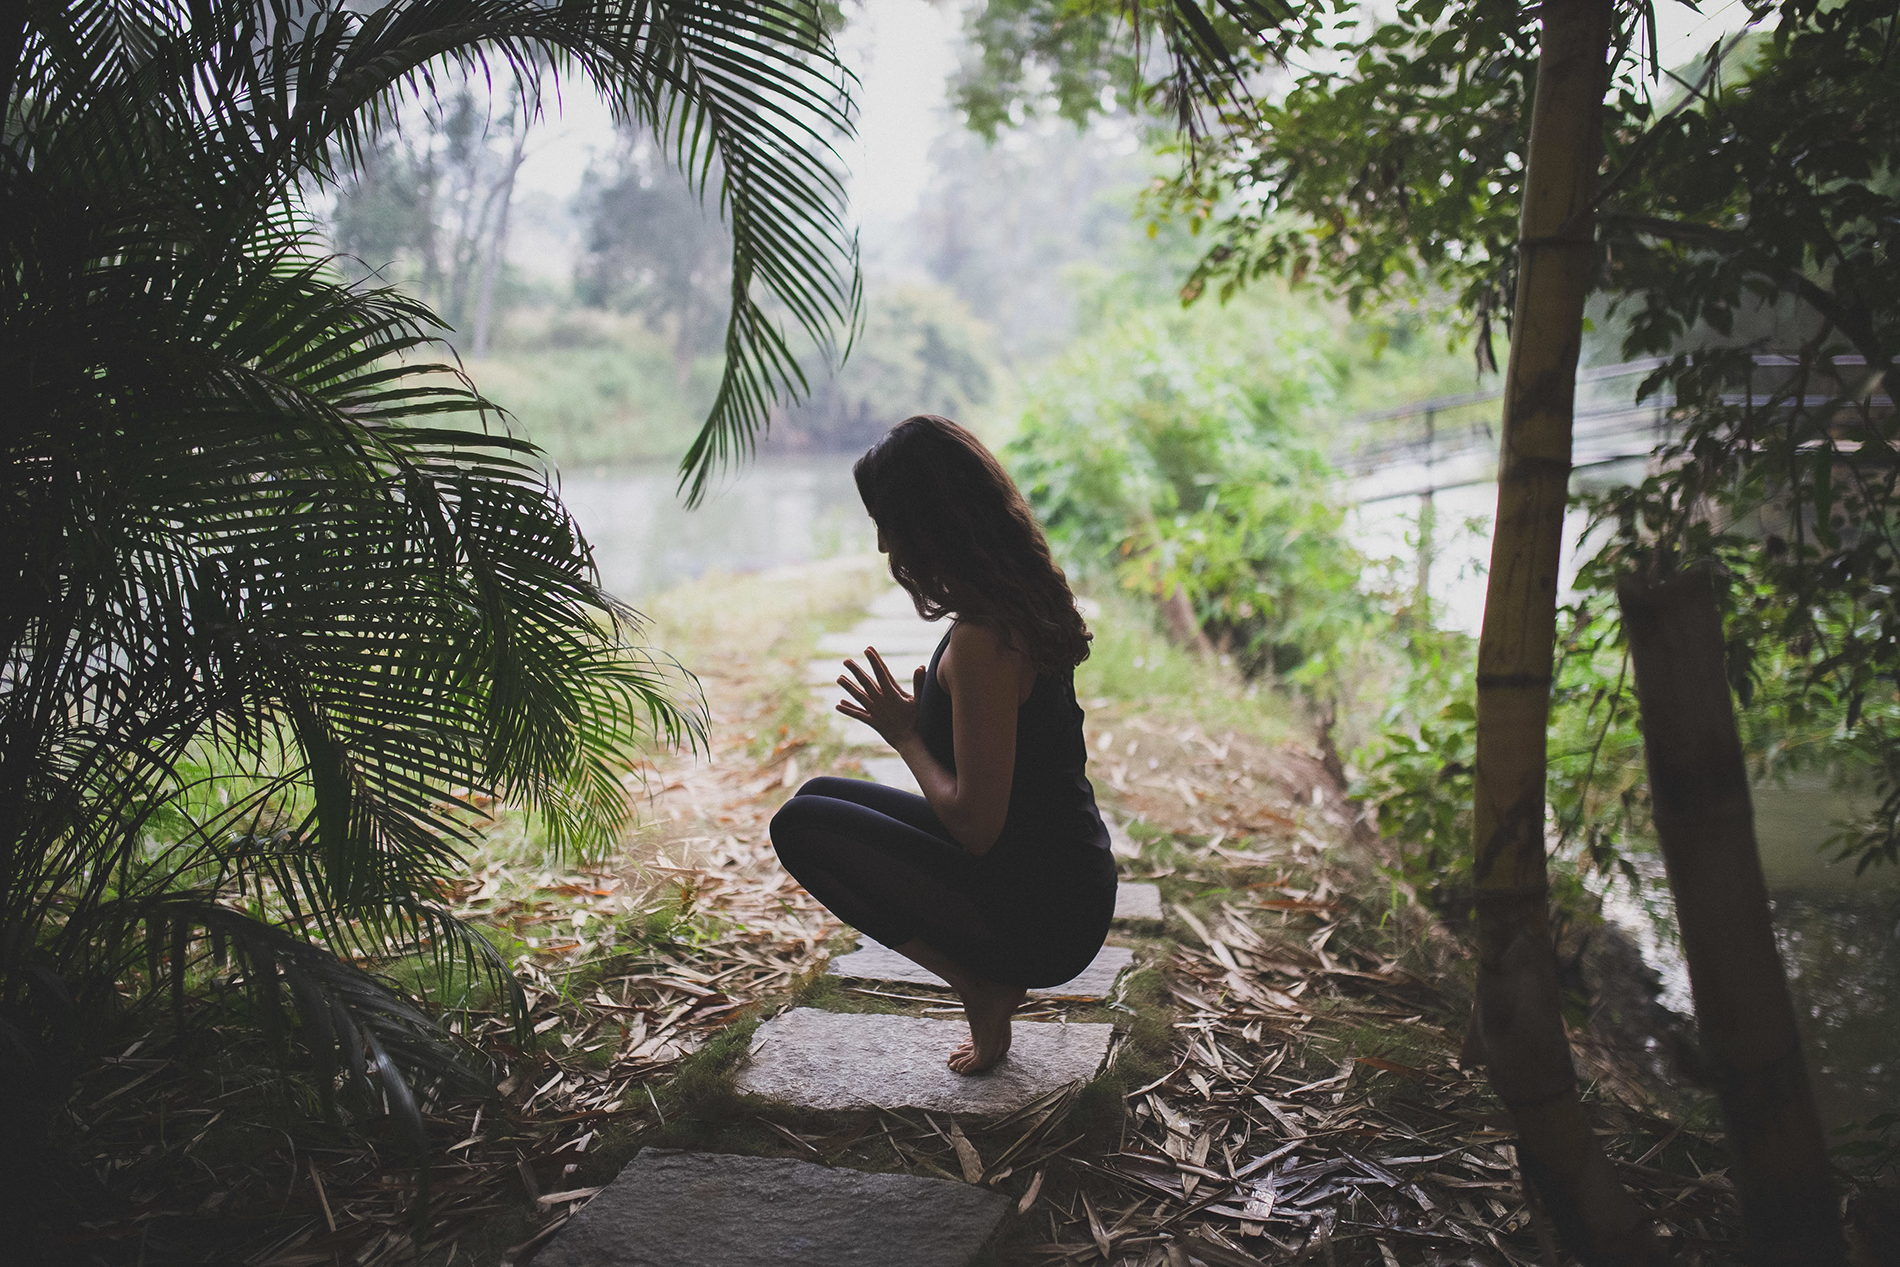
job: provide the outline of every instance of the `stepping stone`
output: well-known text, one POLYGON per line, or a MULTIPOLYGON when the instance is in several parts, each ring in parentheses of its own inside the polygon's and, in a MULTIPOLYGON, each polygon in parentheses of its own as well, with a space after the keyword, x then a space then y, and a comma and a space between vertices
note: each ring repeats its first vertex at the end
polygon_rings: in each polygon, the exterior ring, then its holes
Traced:
POLYGON ((913 601, 909 595, 900 588, 893 587, 883 591, 869 604, 868 611, 872 617, 894 620, 918 620, 913 601))
MULTIPOLYGON (((911 984, 947 989, 947 984, 926 969, 878 943, 867 941, 862 948, 832 960, 827 971, 835 975, 852 979, 911 984)), ((1104 946, 1091 963, 1075 978, 1058 986, 1029 989, 1030 998, 1093 1001, 1107 998, 1118 976, 1132 965, 1134 952, 1124 947, 1104 946)))
POLYGON ((836 699, 826 698, 816 703, 817 710, 829 716, 833 733, 841 744, 848 748, 877 748, 888 754, 893 751, 880 735, 869 725, 835 712, 833 708, 836 699))
MULTIPOLYGON (((876 1107, 940 1111, 984 1117, 1004 1116, 1062 1087, 1095 1077, 1105 1060, 1113 1025, 1016 1022, 1009 1056, 984 1074, 969 1077, 952 1072, 944 1061, 969 1036, 965 1022, 896 1015, 835 1013, 800 1007, 767 1022, 756 1032, 751 1059, 735 1079, 736 1089, 812 1110, 842 1110, 876 1107)), ((883 1261, 909 1262, 894 1254, 883 1261)))
POLYGON ((862 659, 865 647, 874 646, 888 662, 900 656, 929 656, 944 636, 947 626, 911 620, 867 620, 845 632, 821 635, 816 644, 819 652, 862 659))
POLYGON ((1160 893, 1156 884, 1123 882, 1118 884, 1114 917, 1118 921, 1160 921, 1164 918, 1160 893))
POLYGON ((884 1267, 895 1262, 911 1267, 964 1267, 994 1234, 1009 1206, 1008 1198, 982 1187, 940 1179, 836 1169, 801 1161, 644 1148, 535 1259, 543 1267, 884 1267))
MULTIPOLYGON (((921 789, 906 762, 900 757, 867 757, 860 759, 860 764, 865 773, 873 780, 884 785, 921 795, 921 789)), ((1157 906, 1157 913, 1153 918, 1160 918, 1157 906)))
POLYGON ((836 679, 845 672, 842 665, 842 660, 837 658, 825 658, 808 662, 803 679, 807 685, 836 691, 842 699, 842 688, 837 686, 836 679))

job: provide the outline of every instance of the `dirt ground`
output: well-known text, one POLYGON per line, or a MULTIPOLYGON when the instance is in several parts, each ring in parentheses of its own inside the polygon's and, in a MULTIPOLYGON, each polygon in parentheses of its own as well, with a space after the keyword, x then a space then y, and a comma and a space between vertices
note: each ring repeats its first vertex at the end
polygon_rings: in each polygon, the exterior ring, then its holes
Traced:
MULTIPOLYGON (((527 1262, 641 1146, 697 1147, 955 1178, 1006 1192, 1017 1209, 990 1255, 995 1263, 1240 1264, 1558 1263, 1547 1225, 1522 1190, 1508 1128, 1481 1075, 1458 1062, 1468 997, 1463 949, 1388 871, 1386 854, 1283 700, 1258 699, 1259 726, 1234 724, 1244 687, 1213 664, 1169 671, 1201 674, 1195 690, 1146 693, 1106 670, 1081 677, 1097 794, 1134 843, 1120 859, 1125 878, 1156 882, 1167 906, 1163 923, 1117 933, 1139 964, 1107 1004, 1039 1003, 1031 1018, 1113 1021, 1118 1035, 1108 1073, 996 1123, 892 1113, 816 1116, 734 1094, 730 1079, 757 1023, 792 1005, 951 1015, 947 997, 852 989, 820 974, 842 930, 776 866, 764 828, 773 810, 805 776, 857 772, 805 697, 804 667, 821 632, 849 627, 884 580, 862 560, 758 577, 701 581, 655 603, 653 640, 691 665, 708 704, 702 750, 662 755, 628 777, 643 816, 617 856, 586 867, 546 857, 507 813, 450 897, 457 912, 490 928, 528 986, 531 1043, 522 1042, 491 1000, 459 998, 458 1027, 501 1062, 498 1096, 428 1106, 435 1165, 421 1170, 367 1109, 320 1129, 231 1046, 214 1096, 183 1035, 135 1047, 87 1076, 71 1107, 86 1167, 102 1178, 98 1216, 69 1239, 75 1262, 229 1261, 262 1265, 527 1262), (248 1123, 241 1140, 217 1132, 222 1110, 248 1123)), ((1598 1136, 1686 1262, 1727 1262, 1734 1206, 1711 1133, 1671 1112, 1619 1022, 1627 1006, 1579 999, 1579 1059, 1598 1136)), ((1105 629, 1097 648, 1120 657, 1149 632, 1105 629)))

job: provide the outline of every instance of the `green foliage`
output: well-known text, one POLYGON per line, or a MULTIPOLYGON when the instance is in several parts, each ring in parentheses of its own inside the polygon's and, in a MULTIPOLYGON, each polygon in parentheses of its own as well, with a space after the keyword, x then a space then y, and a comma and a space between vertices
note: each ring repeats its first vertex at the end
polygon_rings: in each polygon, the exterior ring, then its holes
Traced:
POLYGON ((642 319, 592 309, 534 309, 515 314, 487 357, 468 365, 487 398, 508 412, 512 427, 547 453, 551 463, 568 473, 587 465, 673 458, 690 444, 718 387, 721 369, 717 356, 694 357, 681 380, 677 346, 665 331, 651 331, 642 319))
MULTIPOLYGON (((1659 475, 1600 504, 1618 542, 1585 577, 1602 609, 1619 572, 1713 565, 1731 578, 1730 648, 1750 739, 1764 766, 1812 760, 1845 777, 1867 770, 1886 801, 1835 845, 1862 864, 1900 860, 1900 733, 1892 721, 1896 696, 1894 456, 1892 357, 1900 345, 1892 227, 1900 218, 1893 154, 1900 148, 1900 70, 1892 5, 1876 0, 1763 2, 1736 15, 1744 30, 1678 71, 1657 65, 1652 24, 1642 9, 1620 11, 1603 122, 1604 175, 1595 207, 1600 272, 1626 356, 1666 357, 1638 397, 1672 391, 1683 438, 1660 453, 1659 475)), ((1495 0, 1411 0, 1384 14, 1308 9, 1292 38, 1300 67, 1286 93, 1189 140, 1191 159, 1153 203, 1213 239, 1183 296, 1215 287, 1223 297, 1269 276, 1318 280, 1355 308, 1455 302, 1486 364, 1492 324, 1509 314, 1515 283, 1517 226, 1536 68, 1538 10, 1495 0)), ((1552 803, 1563 833, 1597 861, 1640 820, 1635 733, 1613 635, 1565 648, 1566 672, 1580 675, 1553 703, 1552 803)), ((1444 716, 1394 749, 1389 774, 1412 791, 1392 811, 1409 820, 1439 772, 1462 766, 1466 721, 1444 716)), ((1037 44, 1034 23, 986 27, 990 63, 1037 44)), ((1098 40, 1079 35, 1073 57, 1094 58, 1098 40)), ((1438 840, 1454 823, 1413 824, 1438 840)))
MULTIPOLYGON (((1740 41, 1721 66, 1710 65, 1678 107, 1657 117, 1632 146, 1603 213, 1607 285, 1629 322, 1626 355, 1665 355, 1758 343, 1754 350, 1789 351, 1810 340, 1863 357, 1866 366, 1885 366, 1897 347, 1892 315, 1900 265, 1893 257, 1892 236, 1900 185, 1891 163, 1900 141, 1900 70, 1893 58, 1895 16, 1891 4, 1870 0, 1824 5, 1794 1, 1750 6, 1756 20, 1778 19, 1771 32, 1740 41)), ((1682 381, 1685 365, 1671 365, 1646 390, 1673 379, 1708 404, 1707 389, 1736 370, 1734 361, 1682 381)))
MULTIPOLYGON (((1375 808, 1382 833, 1398 847, 1404 877, 1429 893, 1441 911, 1461 918, 1468 913, 1476 727, 1474 641, 1463 635, 1413 627, 1377 733, 1354 757, 1362 772, 1353 794, 1375 808)), ((1633 682, 1629 676, 1618 621, 1582 605, 1564 609, 1551 704, 1547 797, 1554 834, 1552 876, 1560 899, 1580 898, 1583 878, 1592 871, 1620 876, 1635 891, 1643 887, 1630 853, 1649 849, 1646 787, 1642 783, 1643 754, 1633 682)))
POLYGON ((705 189, 716 158, 737 267, 724 377, 688 469, 697 472, 744 438, 798 373, 768 301, 817 341, 852 312, 855 278, 837 178, 811 128, 848 129, 836 62, 813 11, 793 5, 547 6, 500 0, 283 8, 235 1, 191 8, 78 1, 20 11, 1 68, 8 110, 0 167, 0 362, 12 387, 0 520, 8 598, 0 625, 0 1037, 7 1133, 31 1133, 58 1105, 86 1024, 120 1006, 122 986, 166 976, 175 1002, 202 961, 237 952, 261 1017, 288 986, 323 1091, 339 1059, 413 1121, 397 1066, 434 1062, 421 1014, 337 954, 377 957, 410 945, 500 976, 494 948, 443 913, 436 888, 474 837, 477 803, 494 796, 531 811, 557 846, 598 853, 631 813, 623 779, 640 748, 696 732, 676 667, 643 646, 638 616, 599 591, 589 555, 533 447, 501 432, 492 407, 454 367, 427 363, 438 322, 428 309, 388 289, 345 284, 314 247, 301 193, 363 158, 400 103, 450 67, 586 75, 628 116, 646 120, 705 189))
POLYGON ((1329 392, 1341 368, 1323 349, 1326 324, 1300 305, 1267 310, 1253 305, 1216 313, 1135 312, 1112 320, 1061 361, 1033 396, 1005 457, 1069 568, 1083 578, 1101 577, 1160 601, 1186 601, 1197 625, 1250 669, 1289 672, 1316 656, 1319 661, 1368 616, 1356 587, 1361 563, 1339 536, 1340 516, 1326 495, 1330 465, 1302 426, 1306 410, 1329 392))
POLYGON ((1490 321, 1508 312, 1514 283, 1519 200, 1537 52, 1536 12, 1508 0, 1470 0, 1448 15, 1444 0, 1413 0, 1383 19, 1357 8, 1326 22, 1315 13, 1301 28, 1301 64, 1320 67, 1298 73, 1286 95, 1235 127, 1210 135, 1156 205, 1198 220, 1218 215, 1212 246, 1182 292, 1191 298, 1215 282, 1223 296, 1263 276, 1315 277, 1346 299, 1353 311, 1444 294, 1456 294, 1460 312, 1477 323, 1479 364, 1490 364, 1490 321))
POLYGON ((871 445, 895 422, 917 413, 932 413, 966 421, 992 401, 996 391, 994 337, 957 297, 939 288, 912 284, 873 293, 867 301, 865 324, 848 361, 827 379, 817 382, 807 399, 788 408, 778 431, 793 445, 852 450, 871 445))
POLYGON ((1843 408, 1838 396, 1820 395, 1802 401, 1778 391, 1761 408, 1717 408, 1692 416, 1686 434, 1664 454, 1694 453, 1696 460, 1595 500, 1598 512, 1617 528, 1612 542, 1581 572, 1579 584, 1607 596, 1619 576, 1682 567, 1710 567, 1721 582, 1728 666, 1744 742, 1759 779, 1804 770, 1821 771, 1843 786, 1871 785, 1880 802, 1864 820, 1842 824, 1824 846, 1860 869, 1900 861, 1900 696, 1893 677, 1900 664, 1894 604, 1900 498, 1890 454, 1899 442, 1891 415, 1843 408), (1718 507, 1736 530, 1717 531, 1707 508, 1718 507), (1788 459, 1776 469, 1763 460, 1763 449, 1788 459))
POLYGON ((1864 1121, 1850 1121, 1834 1129, 1833 1134, 1845 1138, 1830 1149, 1831 1155, 1864 1182, 1900 1173, 1900 1112, 1882 1112, 1864 1121))
POLYGON ((1354 795, 1375 807, 1382 834, 1398 845, 1406 877, 1429 889, 1444 885, 1470 857, 1472 780, 1476 729, 1472 674, 1476 651, 1467 637, 1424 633, 1412 639, 1404 670, 1381 718, 1378 737, 1355 758, 1365 772, 1354 788, 1354 795))
POLYGON ((1776 29, 1747 45, 1693 95, 1693 105, 1657 120, 1604 218, 1626 354, 1667 357, 1640 388, 1644 396, 1672 391, 1681 435, 1658 453, 1657 475, 1593 502, 1613 539, 1581 578, 1607 602, 1618 576, 1708 567, 1724 582, 1729 666, 1747 744, 1763 776, 1808 765, 1847 783, 1872 782, 1883 804, 1828 843, 1860 867, 1900 861, 1900 611, 1900 492, 1891 364, 1900 340, 1892 225, 1900 220, 1900 185, 1890 163, 1900 138, 1900 68, 1890 56, 1896 26, 1890 5, 1849 3, 1823 8, 1784 6, 1776 29))

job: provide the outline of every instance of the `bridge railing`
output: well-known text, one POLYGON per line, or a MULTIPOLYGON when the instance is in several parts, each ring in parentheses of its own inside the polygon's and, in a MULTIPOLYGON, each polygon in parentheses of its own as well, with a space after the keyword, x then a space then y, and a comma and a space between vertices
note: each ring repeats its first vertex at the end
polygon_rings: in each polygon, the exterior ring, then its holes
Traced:
MULTIPOLYGON (((1434 492, 1493 482, 1496 476, 1501 389, 1437 397, 1390 409, 1361 414, 1340 424, 1341 433, 1354 438, 1331 455, 1347 484, 1349 501, 1360 504, 1405 497, 1428 497, 1434 492)), ((1673 437, 1677 424, 1669 417, 1676 403, 1673 393, 1657 393, 1637 405, 1633 380, 1647 375, 1667 362, 1657 358, 1579 370, 1573 438, 1573 471, 1600 468, 1645 457, 1673 437)), ((1766 369, 1795 367, 1799 359, 1785 354, 1757 354, 1755 364, 1766 369)), ((1865 365, 1861 357, 1838 357, 1834 364, 1843 368, 1865 365)), ((1838 399, 1832 395, 1803 398, 1808 405, 1819 406, 1838 399)), ((1890 409, 1888 398, 1879 395, 1870 403, 1890 409)), ((1747 396, 1737 393, 1729 403, 1743 403, 1747 396)))

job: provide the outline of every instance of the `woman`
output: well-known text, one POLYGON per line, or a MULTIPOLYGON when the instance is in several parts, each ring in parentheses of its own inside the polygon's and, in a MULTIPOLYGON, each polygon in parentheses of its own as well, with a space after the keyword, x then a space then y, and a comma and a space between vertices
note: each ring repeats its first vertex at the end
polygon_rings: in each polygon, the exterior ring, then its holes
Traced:
POLYGON ((839 712, 873 726, 906 761, 924 795, 857 780, 821 777, 807 782, 772 819, 771 838, 786 869, 840 919, 948 981, 963 1001, 972 1036, 947 1061, 958 1073, 980 1073, 1007 1055, 1011 1017, 1030 987, 1057 985, 1077 975, 1100 950, 1112 917, 1116 880, 1107 837, 1087 776, 1081 712, 1073 692, 1073 669, 1088 653, 1089 634, 1029 508, 995 457, 970 432, 943 418, 919 415, 897 425, 855 464, 854 476, 893 576, 926 620, 952 614, 954 623, 907 695, 873 647, 866 649, 868 668, 847 659, 839 712))

